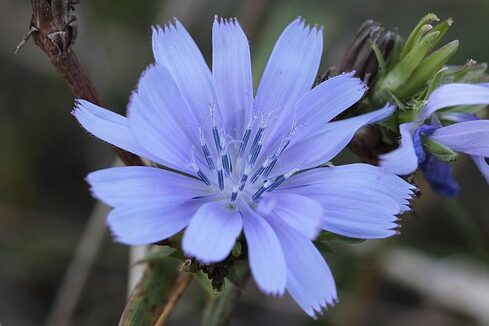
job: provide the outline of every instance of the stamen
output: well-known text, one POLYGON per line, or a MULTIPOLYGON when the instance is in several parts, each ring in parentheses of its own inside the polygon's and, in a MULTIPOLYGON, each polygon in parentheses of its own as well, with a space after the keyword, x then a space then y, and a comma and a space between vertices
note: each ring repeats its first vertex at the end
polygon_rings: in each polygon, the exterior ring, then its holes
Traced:
POLYGON ((270 192, 277 188, 279 186, 285 181, 298 171, 298 169, 295 169, 285 174, 279 176, 274 179, 273 181, 269 180, 263 183, 263 184, 255 193, 252 197, 253 200, 257 200, 265 191, 270 192))
POLYGON ((208 178, 203 171, 199 168, 195 162, 195 160, 193 157, 194 162, 191 165, 192 168, 200 179, 202 181, 208 186, 212 185, 211 184, 208 178))
POLYGON ((216 148, 218 151, 220 153, 222 149, 221 144, 219 133, 217 126, 213 126, 212 129, 213 136, 216 148))
POLYGON ((197 174, 204 183, 208 186, 212 185, 211 184, 209 180, 202 170, 199 169, 196 173, 197 173, 197 174))
POLYGON ((223 171, 221 167, 217 172, 218 178, 219 187, 222 192, 224 189, 224 180, 223 171))
POLYGON ((266 191, 269 192, 273 191, 275 189, 299 170, 295 169, 285 174, 278 177, 267 187, 266 191))
POLYGON ((251 153, 250 161, 250 165, 254 165, 255 164, 262 147, 261 141, 251 153))
POLYGON ((239 190, 242 191, 244 188, 248 179, 250 171, 249 167, 245 168, 243 175, 241 177, 239 190))
POLYGON ((255 183, 256 182, 258 178, 264 170, 265 169, 263 165, 259 167, 253 174, 250 180, 251 183, 255 183))
POLYGON ((233 171, 233 164, 231 159, 230 158, 229 154, 226 154, 229 165, 229 169, 232 174, 233 171))
POLYGON ((229 147, 234 144, 238 143, 242 143, 242 141, 233 140, 233 139, 228 136, 231 140, 226 140, 226 142, 222 152, 226 154, 222 154, 221 158, 223 165, 226 169, 226 175, 228 175, 233 172, 233 162, 231 158, 231 156, 229 152, 229 147))
POLYGON ((269 192, 275 189, 286 180, 286 179, 284 175, 280 175, 267 187, 266 191, 269 192))
POLYGON ((208 166, 210 170, 214 170, 215 166, 211 155, 208 147, 205 141, 204 135, 202 130, 203 129, 199 128, 200 139, 201 147, 203 153, 206 160, 208 166))
POLYGON ((256 200, 268 189, 264 186, 263 186, 259 188, 252 197, 253 200, 256 200))
POLYGON ((264 127, 263 126, 259 128, 255 137, 252 144, 250 152, 252 153, 256 151, 256 149, 260 142, 264 131, 264 127))
POLYGON ((227 176, 230 174, 231 170, 230 160, 228 154, 223 154, 222 156, 221 154, 221 159, 223 167, 224 167, 224 171, 227 176))
POLYGON ((191 167, 196 173, 201 180, 202 181, 208 186, 212 185, 208 178, 205 174, 198 166, 196 162, 195 155, 195 146, 192 146, 192 162, 190 165, 191 167))
POLYGON ((233 191, 231 195, 231 202, 234 202, 237 198, 238 193, 238 189, 235 185, 235 187, 233 187, 233 191))
POLYGON ((263 177, 266 178, 268 177, 275 165, 277 161, 277 158, 274 158, 269 165, 268 165, 263 173, 263 177))
POLYGON ((245 132, 243 136, 241 145, 240 145, 238 154, 238 158, 242 158, 251 134, 251 127, 248 127, 245 132))
POLYGON ((263 165, 264 168, 267 168, 263 171, 262 175, 265 179, 269 176, 275 165, 276 164, 279 157, 285 150, 290 143, 291 142, 291 138, 295 130, 294 128, 289 135, 284 139, 278 147, 275 152, 263 165))
POLYGON ((214 170, 215 166, 211 155, 209 151, 208 146, 205 144, 202 145, 202 150, 206 160, 208 166, 210 170, 214 170))

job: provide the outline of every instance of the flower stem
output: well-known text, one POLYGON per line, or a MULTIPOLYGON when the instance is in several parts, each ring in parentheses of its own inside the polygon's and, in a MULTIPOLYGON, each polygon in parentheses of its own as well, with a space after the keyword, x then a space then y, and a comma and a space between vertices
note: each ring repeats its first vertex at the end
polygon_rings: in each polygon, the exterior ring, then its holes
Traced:
POLYGON ((181 272, 180 273, 172 287, 168 293, 166 304, 164 305, 163 310, 160 315, 155 324, 155 326, 163 326, 167 320, 179 300, 193 279, 193 275, 191 273, 181 272))
MULTIPOLYGON (((104 106, 103 102, 90 79, 84 70, 72 48, 77 35, 76 17, 71 15, 72 6, 77 2, 72 0, 31 0, 33 11, 31 21, 30 31, 23 41, 27 40, 28 36, 32 36, 34 41, 46 54, 59 74, 71 88, 72 92, 76 98, 87 100, 97 105, 104 106)), ((141 159, 136 155, 120 148, 114 147, 116 153, 126 165, 144 165, 141 159)))
POLYGON ((154 325, 165 309, 166 304, 172 300, 170 294, 174 292, 173 289, 178 282, 175 282, 175 265, 169 261, 164 259, 156 259, 147 263, 145 271, 142 277, 132 292, 122 314, 119 322, 119 326, 148 325, 154 325))

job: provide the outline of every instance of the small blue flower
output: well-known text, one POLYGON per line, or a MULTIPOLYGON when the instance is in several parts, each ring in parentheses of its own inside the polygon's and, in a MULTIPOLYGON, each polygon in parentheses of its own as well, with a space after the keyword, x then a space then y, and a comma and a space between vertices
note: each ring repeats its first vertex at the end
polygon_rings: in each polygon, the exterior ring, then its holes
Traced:
POLYGON ((312 242, 321 230, 356 238, 383 238, 396 234, 397 214, 408 210, 414 187, 395 175, 382 172, 379 168, 364 164, 354 164, 337 167, 317 168, 341 152, 361 126, 389 117, 395 109, 391 106, 351 119, 329 122, 360 99, 366 91, 365 85, 351 74, 344 74, 330 79, 311 90, 319 67, 323 41, 322 29, 305 25, 299 18, 286 27, 276 44, 254 97, 249 49, 246 37, 236 20, 215 19, 213 26, 213 61, 211 73, 194 41, 178 21, 153 31, 153 47, 156 63, 144 72, 129 104, 127 118, 82 100, 78 101, 74 114, 83 127, 98 138, 159 164, 175 169, 178 173, 155 167, 119 167, 93 172, 88 177, 94 196, 114 207, 107 220, 116 240, 131 245, 149 244, 168 238, 185 229, 182 244, 185 254, 203 263, 219 262, 227 257, 243 231, 246 240, 251 271, 260 289, 269 295, 282 295, 286 290, 309 315, 313 316, 337 300, 334 279, 325 261, 312 242))
POLYGON ((420 134, 457 152, 469 154, 489 184, 489 165, 486 160, 489 155, 489 120, 481 120, 476 115, 439 110, 456 106, 489 104, 489 84, 473 84, 451 83, 439 87, 430 95, 426 104, 421 110, 416 121, 400 124, 401 139, 399 148, 380 157, 380 166, 382 170, 400 175, 405 175, 415 172, 419 165, 433 190, 446 197, 451 197, 458 194, 459 188, 452 175, 452 168, 450 163, 444 162, 425 152, 421 143, 420 134), (445 127, 440 123, 441 119, 451 122, 445 127))

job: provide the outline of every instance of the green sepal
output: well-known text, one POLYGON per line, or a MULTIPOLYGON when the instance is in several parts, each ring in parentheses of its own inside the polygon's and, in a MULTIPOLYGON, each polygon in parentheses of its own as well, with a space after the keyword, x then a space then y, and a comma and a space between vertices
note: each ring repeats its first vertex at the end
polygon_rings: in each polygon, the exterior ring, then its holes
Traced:
POLYGON ((450 17, 442 22, 436 25, 431 31, 434 32, 436 31, 440 33, 438 37, 432 44, 432 46, 431 48, 432 50, 445 35, 449 29, 452 26, 453 22, 453 21, 450 17))
POLYGON ((236 241, 235 245, 232 250, 231 254, 234 258, 238 258, 242 253, 242 246, 239 240, 237 241, 236 241))
POLYGON ((447 44, 424 58, 418 67, 404 85, 399 90, 397 94, 401 99, 412 95, 425 86, 427 81, 440 70, 457 51, 459 44, 458 39, 447 44))
POLYGON ((446 162, 452 162, 456 160, 458 156, 458 154, 451 149, 444 145, 426 137, 422 137, 422 143, 425 150, 440 160, 446 162))
POLYGON ((423 98, 426 102, 429 96, 430 96, 432 92, 442 84, 445 77, 449 70, 445 66, 445 68, 440 69, 435 75, 429 82, 429 86, 426 91, 423 97, 423 98))
POLYGON ((407 110, 405 105, 404 104, 398 96, 392 92, 388 90, 387 92, 394 101, 396 104, 400 112, 401 111, 405 111, 407 110))
POLYGON ((408 52, 410 52, 416 43, 417 40, 419 40, 425 28, 424 26, 428 25, 432 22, 435 21, 439 21, 439 19, 436 15, 432 13, 429 13, 423 17, 418 23, 413 30, 406 41, 402 51, 401 52, 400 58, 402 59, 406 56, 408 52))
POLYGON ((407 82, 415 70, 423 60, 427 53, 431 43, 437 38, 440 32, 429 32, 422 36, 417 44, 411 49, 401 61, 396 64, 391 71, 390 71, 377 82, 375 86, 372 98, 372 103, 379 105, 388 101, 390 96, 388 92, 392 92, 396 94, 399 89, 407 82))

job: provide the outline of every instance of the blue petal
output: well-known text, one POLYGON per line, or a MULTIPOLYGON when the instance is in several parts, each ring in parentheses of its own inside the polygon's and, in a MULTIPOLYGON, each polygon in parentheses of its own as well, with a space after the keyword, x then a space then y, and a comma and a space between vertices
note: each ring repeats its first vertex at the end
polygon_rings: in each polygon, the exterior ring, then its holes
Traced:
POLYGON ((284 152, 274 168, 274 174, 279 175, 290 171, 297 168, 304 169, 314 167, 327 162, 333 158, 341 151, 345 148, 354 136, 358 129, 364 126, 384 119, 390 116, 394 111, 395 107, 387 104, 384 108, 365 114, 356 117, 329 123, 315 132, 306 137, 298 139, 294 144, 289 146, 284 152))
POLYGON ((278 194, 273 192, 266 195, 259 203, 259 210, 263 211, 264 215, 273 211, 281 220, 291 227, 300 232, 309 239, 315 239, 317 236, 320 230, 322 215, 322 207, 318 202, 303 196, 285 193, 280 193, 278 194))
POLYGON ((420 166, 424 174, 425 178, 428 182, 433 190, 445 197, 451 197, 456 196, 459 192, 459 187, 453 177, 452 169, 452 165, 449 163, 441 161, 431 155, 428 155, 427 158, 420 166))
POLYGON ((293 298, 304 311, 313 318, 326 307, 335 303, 337 299, 337 294, 334 279, 328 266, 321 255, 309 239, 296 230, 285 225, 279 221, 270 219, 284 252, 288 253, 285 256, 287 267, 287 290, 293 298))
POLYGON ((192 198, 208 195, 207 191, 207 187, 202 181, 171 172, 162 169, 137 166, 139 167, 120 167, 105 169, 90 173, 87 178, 94 196, 100 200, 112 206, 119 206, 127 204, 135 204, 149 200, 172 201, 186 201, 192 198))
POLYGON ((432 135, 436 128, 430 125, 422 124, 424 125, 422 125, 415 129, 414 133, 412 136, 415 152, 418 159, 418 164, 419 164, 425 161, 427 155, 424 149, 421 136, 428 136, 432 135))
POLYGON ((143 74, 139 82, 138 89, 132 96, 129 104, 128 113, 129 124, 137 141, 153 154, 161 159, 172 163, 182 170, 190 171, 190 165, 192 161, 193 148, 200 148, 199 127, 193 111, 188 105, 186 101, 168 70, 160 65, 155 65, 147 69, 143 74))
POLYGON ((104 109, 85 100, 77 100, 75 109, 72 113, 83 127, 89 132, 98 138, 115 146, 158 163, 169 165, 165 161, 148 152, 145 148, 138 143, 134 137, 129 127, 127 118, 108 110, 104 109))
POLYGON ((416 122, 402 123, 399 128, 401 136, 400 142, 400 146, 396 149, 386 154, 380 156, 379 166, 383 171, 400 175, 406 175, 415 172, 418 166, 418 159, 413 142, 412 134, 417 126, 416 122))
POLYGON ((273 150, 287 137, 291 138, 291 142, 290 146, 297 142, 314 133, 322 132, 329 121, 355 103, 362 97, 366 90, 365 84, 357 78, 353 77, 353 73, 348 74, 344 74, 328 79, 305 95, 298 103, 289 109, 280 110, 278 117, 267 132, 269 136, 267 147, 268 151, 273 150))
POLYGON ((480 156, 471 156, 476 165, 480 171, 483 175, 487 182, 489 183, 489 165, 487 161, 484 157, 480 156))
POLYGON ((245 202, 240 207, 243 218, 243 226, 248 248, 249 261, 252 274, 259 288, 264 292, 270 295, 283 295, 286 285, 286 267, 284 254, 277 237, 274 231, 265 219, 259 215, 250 207, 245 202))
POLYGON ((395 234, 397 225, 397 215, 409 209, 409 200, 413 195, 414 187, 395 175, 384 173, 378 168, 367 164, 353 164, 344 166, 328 168, 320 168, 305 172, 292 177, 277 191, 292 192, 306 196, 319 202, 323 207, 323 223, 322 228, 328 231, 355 238, 382 238, 395 234))
POLYGON ((252 115, 253 103, 253 88, 250 57, 250 52, 246 36, 236 20, 219 20, 215 18, 213 28, 213 74, 218 103, 225 122, 226 132, 234 139, 239 139, 242 135, 249 119, 252 115))
POLYGON ((467 154, 480 156, 489 157, 489 120, 473 120, 453 124, 448 126, 437 129, 430 138, 443 144, 458 152, 462 152, 467 154))
MULTIPOLYGON (((166 68, 171 74, 191 109, 195 112, 201 123, 205 117, 209 115, 209 106, 213 104, 215 100, 211 73, 199 49, 188 33, 179 21, 175 20, 174 24, 167 24, 164 28, 156 27, 153 31, 153 51, 156 62, 166 68)), ((160 88, 161 93, 167 94, 164 87, 160 88)))
POLYGON ((299 100, 306 92, 310 90, 316 77, 320 62, 322 50, 323 40, 322 29, 307 27, 301 19, 297 19, 287 26, 276 43, 266 67, 257 91, 256 104, 258 109, 266 113, 276 110, 287 110, 299 100))
POLYGON ((454 112, 443 112, 439 114, 440 118, 454 122, 459 122, 475 120, 479 120, 481 118, 475 114, 470 113, 454 112))
POLYGON ((198 210, 192 218, 185 232, 182 242, 182 248, 187 255, 194 257, 199 261, 203 263, 211 263, 221 261, 227 257, 235 244, 236 239, 240 234, 242 227, 242 219, 240 214, 236 207, 229 207, 229 201, 218 201, 205 204, 198 210))
POLYGON ((428 118, 439 109, 441 109, 452 106, 465 105, 489 104, 489 88, 481 84, 471 84, 453 83, 444 85, 436 89, 430 96, 426 105, 419 113, 418 119, 422 121, 428 118))
POLYGON ((149 244, 169 238, 186 227, 195 212, 202 203, 202 201, 192 200, 182 203, 179 201, 164 201, 159 198, 151 201, 146 201, 144 204, 140 203, 119 206, 112 210, 109 215, 107 221, 112 233, 117 241, 130 245, 142 245, 149 244))
POLYGON ((290 191, 317 184, 327 184, 331 182, 342 182, 349 187, 353 187, 361 185, 360 189, 365 185, 374 185, 378 182, 382 182, 382 187, 378 187, 377 190, 397 201, 400 207, 407 208, 402 206, 409 204, 409 199, 411 198, 416 187, 408 183, 401 178, 395 176, 384 172, 377 167, 367 164, 357 163, 359 164, 350 164, 343 166, 337 166, 333 168, 319 168, 295 175, 284 183, 278 190, 290 191))
POLYGON ((343 112, 361 99, 365 93, 367 89, 366 85, 359 79, 354 76, 354 72, 350 73, 344 74, 330 78, 314 88, 299 101, 296 106, 296 118, 292 115, 288 118, 296 119, 300 127, 298 131, 299 135, 308 135, 323 127, 327 123, 339 114, 343 112))

